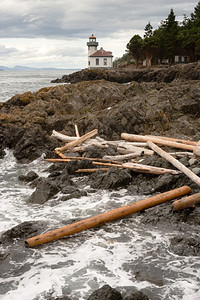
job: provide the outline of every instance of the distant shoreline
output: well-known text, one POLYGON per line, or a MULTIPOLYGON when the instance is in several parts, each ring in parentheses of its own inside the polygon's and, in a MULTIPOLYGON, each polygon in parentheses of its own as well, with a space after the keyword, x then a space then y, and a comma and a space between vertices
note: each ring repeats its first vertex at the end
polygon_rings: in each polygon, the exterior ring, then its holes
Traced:
POLYGON ((10 67, 0 66, 0 71, 68 71, 66 70, 78 71, 82 69, 66 68, 50 68, 52 67, 46 68, 40 68, 24 66, 15 66, 11 68, 10 67))

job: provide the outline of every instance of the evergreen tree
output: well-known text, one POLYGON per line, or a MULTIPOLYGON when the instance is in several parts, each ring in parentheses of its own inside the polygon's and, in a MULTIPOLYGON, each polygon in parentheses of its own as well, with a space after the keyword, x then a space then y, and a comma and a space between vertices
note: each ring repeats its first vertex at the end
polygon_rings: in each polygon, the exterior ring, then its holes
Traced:
POLYGON ((165 54, 168 59, 169 57, 170 64, 174 63, 174 59, 179 47, 178 40, 178 35, 179 29, 178 22, 174 19, 177 19, 172 8, 166 20, 161 22, 161 28, 163 36, 163 40, 164 44, 163 45, 165 49, 165 54))
POLYGON ((144 31, 145 29, 144 38, 148 38, 153 35, 153 28, 151 24, 150 23, 149 21, 145 28, 144 31))
POLYGON ((142 38, 138 35, 134 35, 131 39, 127 45, 127 48, 130 54, 132 55, 136 62, 136 65, 138 65, 140 58, 141 60, 143 56, 142 49, 142 42, 143 42, 142 38))
POLYGON ((149 22, 146 26, 144 30, 145 30, 143 42, 142 47, 142 49, 146 58, 146 66, 148 67, 152 66, 151 65, 152 58, 156 56, 156 51, 158 47, 158 42, 159 44, 158 38, 155 36, 153 36, 153 28, 149 22))

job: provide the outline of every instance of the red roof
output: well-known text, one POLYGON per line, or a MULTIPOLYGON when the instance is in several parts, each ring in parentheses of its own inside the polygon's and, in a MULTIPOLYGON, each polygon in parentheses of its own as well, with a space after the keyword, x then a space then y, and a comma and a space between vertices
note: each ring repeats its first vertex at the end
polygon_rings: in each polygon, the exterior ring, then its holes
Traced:
POLYGON ((89 36, 89 39, 96 39, 96 37, 92 34, 90 38, 89 36))
POLYGON ((113 56, 111 51, 106 51, 102 48, 99 50, 98 50, 89 56, 92 57, 112 57, 113 56))

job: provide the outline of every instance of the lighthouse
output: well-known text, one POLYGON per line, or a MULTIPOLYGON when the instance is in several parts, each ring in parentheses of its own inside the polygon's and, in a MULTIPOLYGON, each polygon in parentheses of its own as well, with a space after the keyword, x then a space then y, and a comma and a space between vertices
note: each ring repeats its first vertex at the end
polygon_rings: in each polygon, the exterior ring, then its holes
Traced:
POLYGON ((89 38, 89 42, 87 42, 88 50, 88 57, 97 50, 98 44, 98 42, 96 42, 96 37, 92 34, 89 38))
POLYGON ((113 56, 111 51, 105 51, 101 46, 100 50, 97 50, 98 44, 97 40, 96 42, 96 37, 92 34, 89 38, 89 42, 87 42, 88 50, 88 67, 89 69, 96 68, 111 68, 112 66, 112 60, 113 56))

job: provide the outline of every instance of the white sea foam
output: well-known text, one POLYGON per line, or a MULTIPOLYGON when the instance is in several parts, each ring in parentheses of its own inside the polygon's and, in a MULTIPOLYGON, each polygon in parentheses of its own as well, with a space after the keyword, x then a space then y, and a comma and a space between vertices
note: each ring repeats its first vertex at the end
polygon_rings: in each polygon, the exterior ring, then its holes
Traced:
MULTIPOLYGON (((86 299, 96 289, 105 284, 115 287, 134 286, 138 288, 149 288, 157 292, 159 299, 172 300, 187 299, 198 300, 200 287, 199 276, 199 259, 195 257, 180 257, 169 252, 169 238, 178 232, 169 232, 164 234, 158 228, 140 223, 140 217, 133 217, 105 225, 101 228, 80 233, 72 237, 53 242, 30 250, 32 254, 23 263, 25 268, 23 274, 16 276, 11 273, 7 279, 0 278, 1 294, 0 299, 6 300, 37 299, 42 299, 46 296, 53 296, 57 297, 66 294, 72 299, 86 299), (135 278, 134 267, 140 265, 147 268, 155 267, 163 271, 164 286, 158 286, 147 281, 140 281, 135 278)), ((1 232, 25 221, 47 220, 52 223, 52 228, 63 226, 63 221, 67 221, 72 218, 86 218, 135 201, 143 198, 128 195, 124 188, 115 193, 102 190, 77 199, 71 199, 65 202, 59 202, 58 196, 42 205, 27 204, 27 200, 33 191, 28 185, 18 181, 18 176, 33 170, 42 176, 47 176, 48 172, 43 172, 49 165, 41 158, 29 164, 18 164, 11 151, 7 151, 5 158, 1 160, 2 173, 0 175, 0 201, 1 205, 0 216, 1 232)), ((76 178, 76 182, 82 179, 76 178)))

